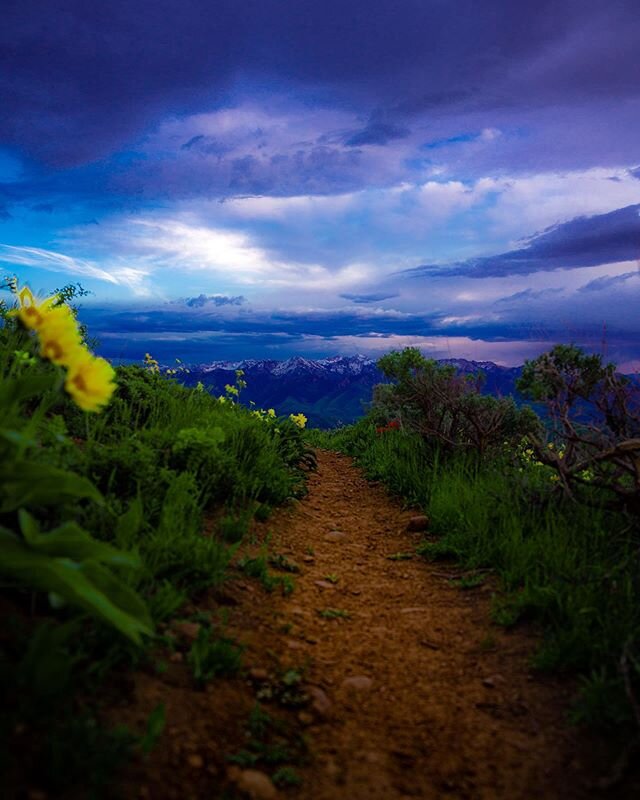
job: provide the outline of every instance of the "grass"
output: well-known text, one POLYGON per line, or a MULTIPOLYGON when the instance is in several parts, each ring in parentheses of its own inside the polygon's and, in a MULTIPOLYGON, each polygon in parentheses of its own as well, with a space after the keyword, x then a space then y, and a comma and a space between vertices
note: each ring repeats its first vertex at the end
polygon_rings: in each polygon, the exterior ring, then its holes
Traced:
POLYGON ((270 592, 279 587, 285 596, 291 594, 295 588, 295 583, 290 574, 276 575, 270 573, 268 568, 269 564, 274 563, 276 568, 291 573, 299 572, 299 568, 292 562, 280 555, 268 556, 266 550, 256 557, 245 556, 237 562, 237 567, 249 577, 259 580, 265 590, 270 592))
MULTIPOLYGON (((546 468, 522 465, 503 453, 481 463, 465 456, 444 458, 416 435, 399 430, 376 434, 374 421, 366 418, 355 425, 332 432, 313 431, 306 434, 315 445, 344 452, 354 456, 369 478, 380 481, 410 506, 422 508, 431 518, 430 538, 417 547, 417 553, 430 560, 453 559, 471 574, 454 582, 461 589, 471 589, 483 583, 483 570, 494 570, 502 590, 492 609, 495 621, 508 627, 526 620, 538 624, 543 636, 532 663, 535 668, 578 673, 581 689, 572 717, 607 729, 633 725, 633 714, 620 664, 625 650, 635 655, 628 660, 631 686, 640 687, 640 583, 637 570, 638 520, 606 509, 598 492, 586 486, 579 502, 570 502, 552 493, 553 485, 546 468)), ((387 557, 400 560, 410 554, 397 553, 387 557)))
MULTIPOLYGON (((31 773, 37 774, 39 791, 101 792, 98 783, 141 746, 146 753, 161 734, 160 717, 151 715, 146 731, 102 730, 87 698, 106 692, 113 674, 143 666, 162 670, 156 647, 168 645, 155 631, 208 588, 219 586, 254 517, 265 521, 272 508, 305 492, 305 477, 300 465, 308 452, 298 427, 288 419, 262 419, 227 399, 224 403, 200 388, 188 389, 152 370, 134 366, 117 368, 117 393, 100 415, 83 413, 62 393, 62 370, 38 358, 36 339, 7 317, 0 325, 0 441, 3 471, 0 477, 0 524, 21 563, 38 564, 20 580, 0 574, 3 633, 0 643, 0 755, 9 793, 31 773), (44 581, 61 570, 66 582, 50 591, 44 581), (29 748, 14 734, 24 726, 29 728, 29 748)), ((241 652, 235 643, 203 626, 187 657, 197 683, 238 672, 241 652)), ((286 593, 294 589, 290 575, 268 578, 286 593)), ((0 573, 10 561, 3 550, 0 573)), ((107 794, 113 779, 102 781, 107 794)))
POLYGON ((282 789, 300 784, 300 778, 292 765, 305 763, 307 756, 307 742, 283 720, 267 711, 260 702, 256 702, 249 715, 246 726, 247 745, 241 750, 228 756, 228 761, 245 768, 256 767, 271 772, 274 783, 282 789))
POLYGON ((318 613, 322 618, 331 620, 336 619, 349 619, 350 615, 348 611, 342 609, 328 608, 319 611, 318 613))
POLYGON ((387 560, 397 561, 412 560, 415 556, 415 552, 397 552, 387 556, 387 560))
POLYGON ((242 647, 238 646, 236 642, 227 637, 219 635, 213 635, 210 629, 204 625, 200 627, 197 639, 192 644, 187 660, 192 669, 194 678, 198 685, 202 686, 215 677, 229 677, 238 674, 241 667, 242 647))

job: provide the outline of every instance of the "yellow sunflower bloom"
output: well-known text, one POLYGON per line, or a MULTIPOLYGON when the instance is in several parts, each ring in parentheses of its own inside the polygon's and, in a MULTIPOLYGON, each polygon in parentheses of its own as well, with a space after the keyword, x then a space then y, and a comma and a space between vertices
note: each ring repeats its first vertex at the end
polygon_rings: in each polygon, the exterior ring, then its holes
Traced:
POLYGON ((108 403, 115 389, 115 371, 106 359, 93 356, 87 351, 81 349, 75 353, 76 359, 70 363, 65 388, 79 407, 86 411, 99 411, 101 407, 108 403))
POLYGON ((67 366, 78 359, 86 351, 82 344, 76 321, 70 309, 64 304, 51 309, 45 316, 37 332, 40 343, 40 355, 56 364, 67 366))

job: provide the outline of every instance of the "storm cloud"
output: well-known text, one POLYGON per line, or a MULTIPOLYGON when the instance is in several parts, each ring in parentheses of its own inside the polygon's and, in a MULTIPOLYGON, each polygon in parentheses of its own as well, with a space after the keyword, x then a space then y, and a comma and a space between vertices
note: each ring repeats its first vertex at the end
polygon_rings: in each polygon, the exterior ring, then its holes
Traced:
POLYGON ((552 227, 532 237, 524 247, 492 256, 468 260, 448 265, 424 265, 407 270, 399 274, 409 277, 447 277, 462 276, 476 278, 522 275, 542 271, 565 270, 633 260, 640 255, 640 204, 629 206, 604 214, 578 218, 552 227))
POLYGON ((45 0, 9 0, 4 4, 0 43, 0 106, 12 111, 1 118, 0 137, 27 156, 56 165, 79 164, 103 155, 163 116, 220 108, 236 80, 266 76, 291 88, 326 87, 341 102, 371 109, 382 107, 399 118, 361 131, 362 143, 388 139, 404 126, 403 118, 421 110, 459 106, 472 110, 503 107, 526 100, 528 107, 559 102, 578 104, 606 94, 613 100, 635 96, 640 17, 634 4, 620 0, 543 0, 534 4, 515 4, 507 0, 487 0, 476 11, 464 0, 413 2, 409 0, 352 0, 346 7, 342 0, 303 0, 289 5, 273 0, 252 3, 236 0, 167 0, 163 2, 115 0, 107 5, 70 0, 55 5, 45 0))

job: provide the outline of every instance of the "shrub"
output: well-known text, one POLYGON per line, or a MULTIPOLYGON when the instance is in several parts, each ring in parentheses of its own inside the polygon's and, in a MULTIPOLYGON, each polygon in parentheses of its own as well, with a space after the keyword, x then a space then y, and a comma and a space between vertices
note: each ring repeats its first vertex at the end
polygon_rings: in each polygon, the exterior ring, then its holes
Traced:
POLYGON ((548 422, 546 431, 529 432, 528 438, 538 460, 555 471, 559 487, 571 498, 585 486, 598 486, 614 498, 614 504, 638 514, 640 510, 640 386, 625 376, 617 374, 613 364, 604 365, 600 355, 587 355, 575 346, 559 345, 536 359, 526 362, 517 386, 520 392, 546 404, 548 422))
POLYGON ((389 353, 379 360, 378 366, 386 377, 393 379, 396 383, 379 386, 374 394, 374 415, 389 418, 416 432, 426 441, 437 445, 441 451, 466 450, 475 453, 481 458, 509 442, 516 442, 526 433, 537 428, 538 420, 530 409, 518 409, 511 398, 497 398, 480 394, 482 376, 458 376, 454 367, 439 365, 436 361, 425 359, 416 348, 407 348, 400 352, 389 353))

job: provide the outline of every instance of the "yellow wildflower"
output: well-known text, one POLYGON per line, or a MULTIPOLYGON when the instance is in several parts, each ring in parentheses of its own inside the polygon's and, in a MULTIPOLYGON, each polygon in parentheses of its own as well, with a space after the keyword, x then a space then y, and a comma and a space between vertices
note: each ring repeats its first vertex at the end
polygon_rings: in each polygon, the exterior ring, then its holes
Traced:
POLYGON ((37 332, 40 343, 40 355, 56 364, 67 366, 77 359, 81 353, 87 352, 82 344, 76 321, 69 307, 64 304, 50 309, 44 318, 37 332))
POLYGON ((86 411, 99 411, 101 407, 108 403, 115 388, 115 372, 109 362, 102 358, 96 357, 87 351, 81 349, 75 353, 77 357, 69 366, 69 370, 65 384, 65 388, 80 408, 86 411))
POLYGON ((296 414, 290 414, 290 418, 292 422, 301 428, 305 427, 308 420, 306 416, 301 413, 296 414))
POLYGON ((47 316, 59 301, 59 297, 55 295, 39 302, 37 302, 29 287, 25 287, 18 292, 18 298, 20 306, 17 310, 17 315, 26 327, 33 330, 39 330, 47 316))
POLYGON ((272 418, 276 418, 276 414, 275 409, 271 408, 269 408, 267 412, 267 415, 272 418))
POLYGON ((160 372, 160 369, 158 361, 152 357, 150 353, 145 353, 144 360, 144 368, 150 372, 156 374, 160 372))

